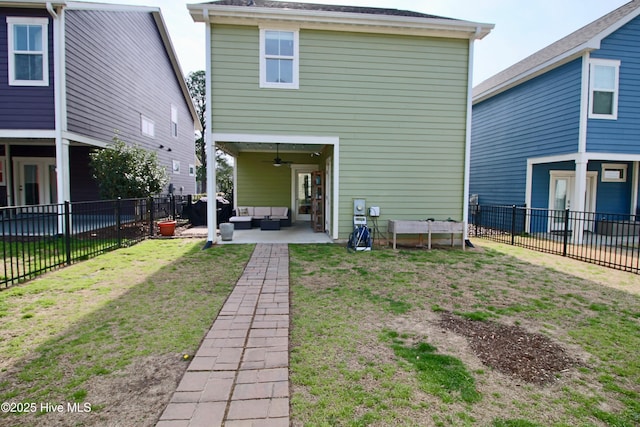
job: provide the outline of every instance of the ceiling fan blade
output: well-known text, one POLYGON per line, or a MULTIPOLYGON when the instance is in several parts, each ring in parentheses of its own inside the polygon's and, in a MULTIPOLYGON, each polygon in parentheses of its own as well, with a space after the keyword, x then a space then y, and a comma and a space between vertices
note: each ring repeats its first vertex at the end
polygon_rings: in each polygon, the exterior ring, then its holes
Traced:
POLYGON ((290 161, 286 161, 280 158, 279 155, 279 143, 276 143, 276 156, 273 160, 273 166, 278 167, 284 164, 291 164, 294 162, 290 161))

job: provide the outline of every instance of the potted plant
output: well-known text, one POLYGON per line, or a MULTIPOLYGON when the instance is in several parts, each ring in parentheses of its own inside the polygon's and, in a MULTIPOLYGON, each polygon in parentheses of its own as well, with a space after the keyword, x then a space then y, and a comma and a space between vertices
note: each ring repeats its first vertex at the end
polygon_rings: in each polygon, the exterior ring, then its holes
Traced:
POLYGON ((160 235, 165 236, 173 236, 175 233, 175 229, 177 222, 178 221, 173 220, 169 220, 167 221, 161 221, 157 223, 159 228, 159 231, 160 235))

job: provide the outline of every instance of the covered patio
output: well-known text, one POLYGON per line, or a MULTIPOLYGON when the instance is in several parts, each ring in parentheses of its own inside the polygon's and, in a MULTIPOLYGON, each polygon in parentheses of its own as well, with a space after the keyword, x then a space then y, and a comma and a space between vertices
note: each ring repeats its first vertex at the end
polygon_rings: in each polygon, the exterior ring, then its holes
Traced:
MULTIPOLYGON (((207 146, 207 194, 214 194, 216 183, 214 146, 234 158, 234 208, 246 206, 253 207, 289 207, 290 219, 301 227, 294 227, 290 230, 283 230, 276 236, 263 236, 266 231, 256 230, 235 230, 234 240, 244 238, 247 233, 250 242, 278 243, 282 242, 301 243, 321 241, 329 242, 338 237, 337 210, 338 193, 339 137, 324 136, 265 135, 249 134, 214 134, 208 135, 211 139, 207 146), (311 180, 312 173, 321 174, 322 187, 314 199, 315 212, 312 208, 311 195, 313 188, 311 180), (313 236, 313 228, 323 236, 313 236), (314 228, 310 226, 315 217, 314 228), (321 215, 313 215, 321 211, 321 215)), ((220 227, 216 222, 214 209, 208 209, 207 223, 216 225, 210 229, 207 237, 209 244, 215 243, 217 237, 212 234, 220 227)))
MULTIPOLYGON (((305 221, 297 221, 290 227, 283 227, 279 230, 260 230, 260 228, 256 228, 244 230, 234 230, 232 241, 224 241, 218 237, 217 243, 222 244, 244 244, 267 243, 272 244, 279 243, 290 244, 288 243, 299 244, 328 243, 333 243, 333 240, 325 233, 315 233, 311 227, 309 222, 305 221)), ((182 231, 181 237, 196 237, 207 238, 207 226, 191 227, 183 232, 182 231)))

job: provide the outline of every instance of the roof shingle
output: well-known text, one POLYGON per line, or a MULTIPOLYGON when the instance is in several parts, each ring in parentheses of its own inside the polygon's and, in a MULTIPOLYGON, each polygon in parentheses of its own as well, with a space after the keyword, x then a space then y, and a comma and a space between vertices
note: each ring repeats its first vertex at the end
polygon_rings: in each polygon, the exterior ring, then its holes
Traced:
POLYGON ((372 14, 394 16, 411 17, 437 19, 453 19, 444 17, 404 10, 385 8, 364 7, 331 5, 307 3, 287 2, 264 0, 220 0, 206 3, 211 5, 232 6, 244 6, 270 8, 318 11, 351 13, 364 14, 372 14))

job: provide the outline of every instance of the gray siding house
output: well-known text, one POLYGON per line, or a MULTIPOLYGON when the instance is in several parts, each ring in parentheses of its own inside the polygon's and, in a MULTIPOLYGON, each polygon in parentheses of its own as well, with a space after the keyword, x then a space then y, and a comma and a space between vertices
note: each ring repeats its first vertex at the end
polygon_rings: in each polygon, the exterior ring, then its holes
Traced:
POLYGON ((91 150, 108 146, 116 134, 124 141, 157 152, 159 160, 167 169, 170 183, 177 192, 191 193, 195 191, 195 163, 194 128, 199 122, 159 8, 71 2, 11 1, 0 3, 0 206, 15 206, 98 199, 98 186, 90 173, 88 156, 91 150))

